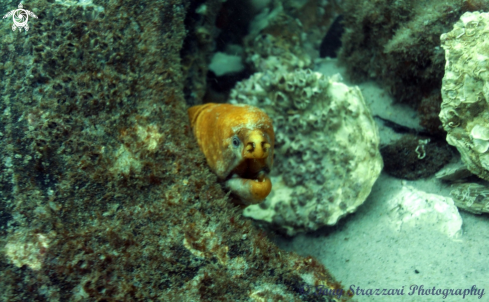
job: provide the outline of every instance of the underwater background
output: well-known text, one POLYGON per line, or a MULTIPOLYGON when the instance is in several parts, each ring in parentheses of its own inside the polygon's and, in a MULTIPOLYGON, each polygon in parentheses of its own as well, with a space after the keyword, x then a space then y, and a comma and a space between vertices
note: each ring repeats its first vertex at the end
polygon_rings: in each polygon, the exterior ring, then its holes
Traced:
POLYGON ((21 2, 1 1, 0 48, 0 301, 436 301, 485 300, 489 286, 488 201, 489 187, 489 2, 480 0, 450 0, 446 1, 396 0, 190 0, 36 0, 21 2), (233 176, 215 174, 196 139, 198 128, 189 121, 188 108, 208 103, 257 106, 270 117, 274 129, 273 166, 268 172, 273 188, 264 201, 251 205, 243 204, 239 194, 225 185, 233 176))

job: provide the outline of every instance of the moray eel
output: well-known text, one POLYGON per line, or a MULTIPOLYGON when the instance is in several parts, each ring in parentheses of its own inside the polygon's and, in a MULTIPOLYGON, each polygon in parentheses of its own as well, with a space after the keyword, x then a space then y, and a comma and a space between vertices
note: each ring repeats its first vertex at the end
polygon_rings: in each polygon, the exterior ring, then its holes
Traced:
POLYGON ((232 193, 236 194, 245 204, 254 204, 262 202, 271 191, 272 185, 268 175, 273 165, 274 135, 272 121, 265 112, 253 106, 225 104, 209 103, 188 108, 188 113, 191 125, 199 146, 204 154, 211 169, 232 193))

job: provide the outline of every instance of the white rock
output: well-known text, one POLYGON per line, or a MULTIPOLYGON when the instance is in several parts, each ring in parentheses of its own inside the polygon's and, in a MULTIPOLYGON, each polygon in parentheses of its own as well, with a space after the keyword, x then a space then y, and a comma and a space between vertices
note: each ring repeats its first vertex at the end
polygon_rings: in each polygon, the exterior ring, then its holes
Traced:
POLYGON ((348 86, 343 83, 340 74, 327 77, 307 69, 293 72, 269 71, 265 73, 256 73, 248 79, 237 84, 230 94, 230 103, 238 104, 243 103, 259 107, 267 113, 273 121, 275 135, 274 166, 272 170, 272 192, 262 204, 249 206, 244 210, 244 215, 263 222, 291 236, 301 232, 313 231, 325 225, 334 225, 343 217, 354 212, 366 199, 383 166, 382 159, 378 148, 379 142, 378 130, 361 92, 357 86, 348 86))
POLYGON ((487 122, 489 118, 489 59, 487 52, 489 45, 489 13, 467 12, 461 16, 460 20, 454 24, 453 30, 441 36, 441 45, 445 52, 446 63, 444 79, 443 77, 441 92, 443 100, 439 117, 446 132, 447 130, 447 142, 457 148, 463 161, 471 172, 484 179, 489 181, 489 128, 487 128, 487 122))
POLYGON ((414 230, 419 228, 435 226, 440 232, 452 238, 458 238, 462 233, 462 219, 452 198, 424 192, 410 186, 405 185, 393 198, 387 200, 388 208, 392 209, 389 213, 393 227, 398 231, 403 231, 414 230))
POLYGON ((231 55, 220 52, 216 52, 212 58, 209 67, 210 70, 214 72, 217 76, 221 76, 229 73, 233 73, 243 71, 244 67, 240 56, 231 55))

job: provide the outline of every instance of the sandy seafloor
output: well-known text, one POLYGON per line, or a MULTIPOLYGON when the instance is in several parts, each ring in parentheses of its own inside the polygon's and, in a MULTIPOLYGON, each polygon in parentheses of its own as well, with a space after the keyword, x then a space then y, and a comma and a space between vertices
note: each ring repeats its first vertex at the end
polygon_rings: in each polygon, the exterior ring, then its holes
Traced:
MULTIPOLYGON (((489 215, 477 215, 460 211, 463 222, 461 230, 457 235, 451 237, 442 231, 441 224, 447 225, 451 222, 443 221, 429 213, 418 217, 396 206, 393 200, 403 187, 410 186, 417 190, 439 195, 449 197, 450 185, 442 182, 434 177, 413 181, 401 180, 382 173, 364 204, 354 213, 342 219, 336 226, 323 228, 313 233, 301 234, 291 237, 277 237, 275 240, 281 248, 307 256, 311 255, 319 259, 334 276, 348 289, 351 285, 365 289, 403 289, 403 295, 388 296, 376 295, 356 295, 354 300, 361 301, 489 301, 489 215), (483 288, 484 294, 480 300, 478 295, 467 296, 449 295, 443 298, 443 292, 439 295, 420 295, 419 287, 438 290, 453 289, 470 289, 474 284, 479 291, 483 288), (410 223, 403 223, 398 220, 402 215, 414 218, 410 223), (412 286, 419 286, 414 294, 410 295, 412 286)), ((366 101, 371 107, 373 115, 377 114, 404 125, 419 128, 416 112, 406 106, 394 105, 388 94, 372 82, 359 84, 366 101)), ((319 63, 316 69, 328 76, 343 70, 335 66, 335 60, 319 63)), ((397 135, 379 124, 381 143, 394 139, 397 135)), ((406 202, 411 202, 408 196, 406 202)))

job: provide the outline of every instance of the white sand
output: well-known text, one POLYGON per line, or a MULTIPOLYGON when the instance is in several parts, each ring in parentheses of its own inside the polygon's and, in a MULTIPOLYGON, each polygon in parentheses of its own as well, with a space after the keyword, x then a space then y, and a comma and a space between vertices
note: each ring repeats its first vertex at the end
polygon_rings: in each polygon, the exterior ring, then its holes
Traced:
POLYGON ((404 295, 396 296, 356 296, 357 301, 462 301, 462 296, 449 296, 445 299, 441 296, 428 296, 408 295, 410 286, 415 285, 439 289, 465 289, 475 285, 480 289, 485 289, 485 294, 481 300, 476 296, 465 297, 467 301, 488 301, 489 281, 489 217, 460 212, 463 219, 463 233, 459 238, 451 239, 437 230, 436 225, 426 225, 418 229, 407 228, 397 232, 389 221, 388 217, 393 209, 386 207, 387 201, 404 183, 429 192, 448 196, 447 186, 434 179, 415 181, 404 181, 382 174, 376 183, 367 201, 353 214, 345 218, 336 227, 324 228, 311 234, 302 234, 292 238, 280 237, 276 238, 279 246, 286 250, 293 251, 305 256, 313 256, 319 259, 333 275, 346 289, 353 285, 363 288, 400 289, 404 286, 404 295))

